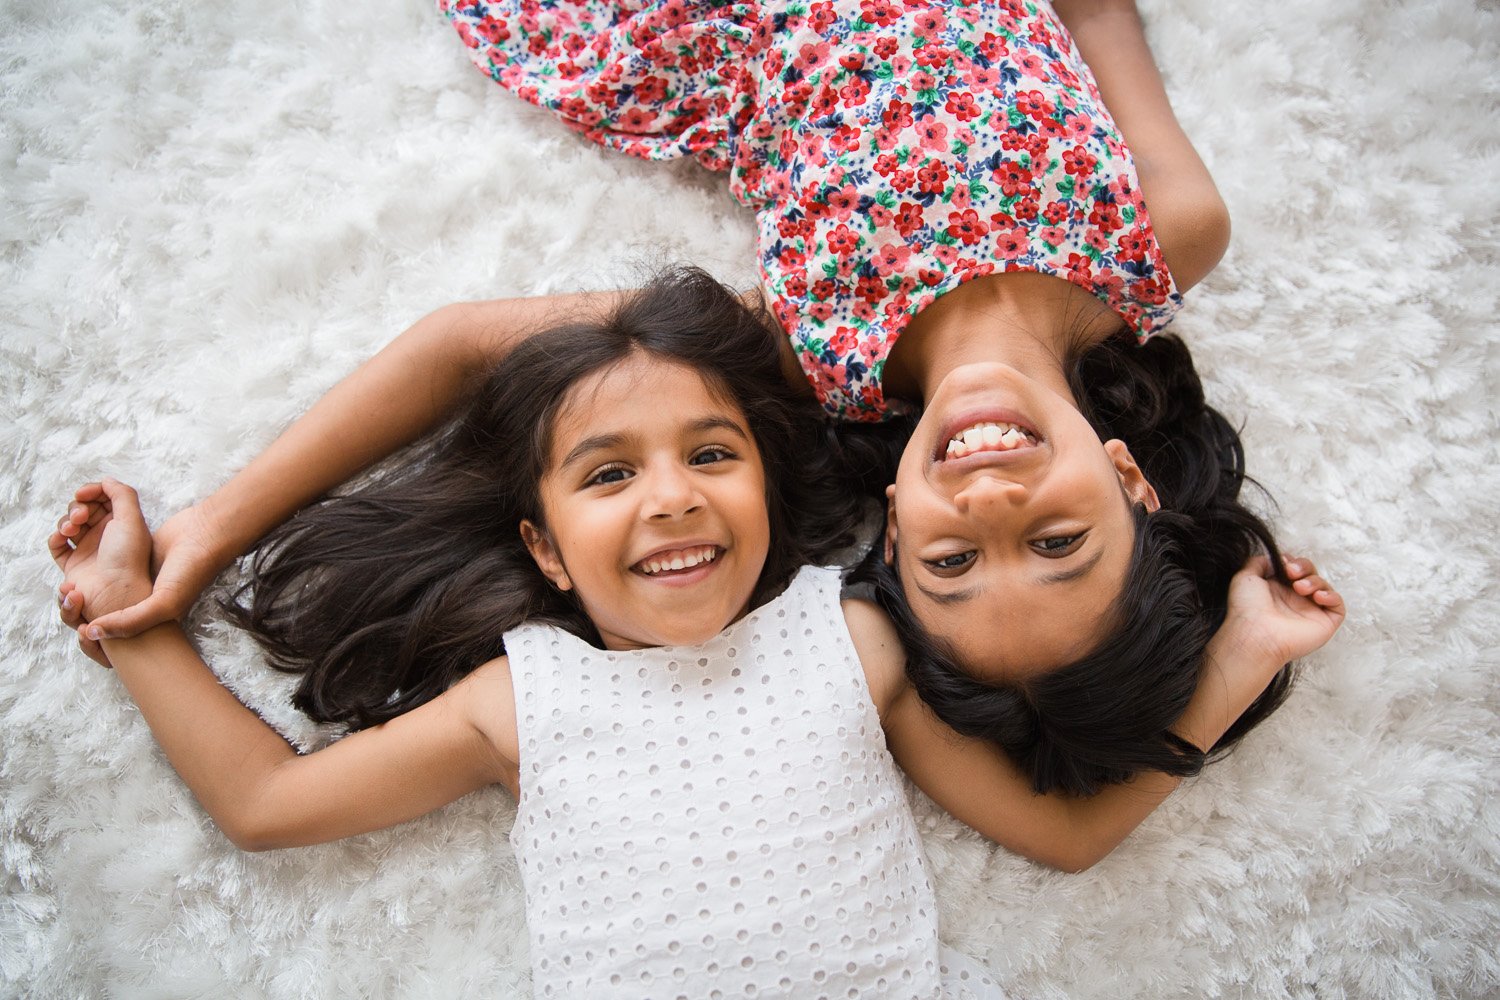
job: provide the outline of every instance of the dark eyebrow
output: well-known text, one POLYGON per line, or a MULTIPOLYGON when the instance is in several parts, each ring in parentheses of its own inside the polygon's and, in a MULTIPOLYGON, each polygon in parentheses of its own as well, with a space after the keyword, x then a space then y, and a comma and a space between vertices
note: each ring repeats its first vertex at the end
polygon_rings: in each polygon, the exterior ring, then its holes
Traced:
MULTIPOLYGON (((1039 582, 1045 585, 1061 584, 1081 578, 1093 570, 1103 557, 1104 550, 1101 546, 1090 559, 1074 568, 1040 577, 1039 582)), ((931 590, 919 583, 916 584, 919 591, 931 600, 940 605, 947 605, 965 602, 971 600, 980 593, 981 587, 971 587, 946 593, 931 590)))
POLYGON ((971 587, 945 593, 931 590, 917 582, 917 589, 931 600, 938 604, 945 605, 965 602, 970 600, 979 593, 980 587, 971 587))
POLYGON ((1101 546, 1089 560, 1073 568, 1053 574, 1049 574, 1040 578, 1040 582, 1044 584, 1059 584, 1075 580, 1089 573, 1101 561, 1105 549, 1101 546))
MULTIPOLYGON (((565 468, 592 452, 619 447, 625 442, 626 436, 622 434, 602 434, 589 437, 580 442, 567 454, 558 467, 565 468)), ((712 416, 698 419, 689 425, 689 430, 693 433, 702 433, 714 430, 724 430, 732 433, 743 441, 749 440, 744 430, 736 423, 726 417, 712 416)))

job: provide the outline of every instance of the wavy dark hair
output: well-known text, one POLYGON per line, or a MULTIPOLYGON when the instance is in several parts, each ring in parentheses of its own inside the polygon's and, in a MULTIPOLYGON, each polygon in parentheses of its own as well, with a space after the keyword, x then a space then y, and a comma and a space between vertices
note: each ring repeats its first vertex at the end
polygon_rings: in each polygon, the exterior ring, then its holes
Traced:
POLYGON ((538 487, 547 466, 552 426, 571 386, 638 353, 691 367, 744 414, 764 462, 771 547, 752 600, 767 601, 804 564, 824 562, 854 541, 861 505, 837 471, 827 429, 812 400, 791 387, 780 369, 779 331, 766 313, 747 308, 733 293, 698 269, 678 268, 664 272, 598 322, 566 324, 524 340, 488 375, 458 418, 397 464, 348 492, 315 502, 266 537, 252 558, 250 578, 225 606, 231 618, 259 641, 278 670, 304 675, 292 701, 312 719, 360 728, 383 722, 432 699, 482 663, 503 653, 502 633, 527 619, 549 622, 597 644, 599 636, 572 596, 553 588, 534 564, 518 532, 523 518, 544 526, 538 487))
POLYGON ((1000 685, 972 678, 938 639, 925 631, 908 608, 895 567, 886 565, 877 546, 857 571, 896 625, 908 653, 908 674, 916 691, 943 721, 962 734, 996 742, 1024 769, 1036 791, 1086 795, 1147 770, 1188 777, 1225 752, 1284 701, 1292 679, 1291 664, 1285 666, 1253 704, 1207 753, 1172 732, 1198 686, 1206 645, 1225 617, 1230 579, 1258 550, 1269 554, 1279 581, 1288 583, 1271 529, 1239 497, 1248 481, 1238 430, 1207 401, 1187 347, 1175 337, 1163 336, 1139 346, 1117 337, 1080 355, 1069 367, 1069 383, 1082 411, 1102 440, 1123 439, 1162 502, 1158 511, 1134 504, 1135 544, 1124 588, 1114 605, 1114 631, 1080 660, 1022 681, 1000 685))

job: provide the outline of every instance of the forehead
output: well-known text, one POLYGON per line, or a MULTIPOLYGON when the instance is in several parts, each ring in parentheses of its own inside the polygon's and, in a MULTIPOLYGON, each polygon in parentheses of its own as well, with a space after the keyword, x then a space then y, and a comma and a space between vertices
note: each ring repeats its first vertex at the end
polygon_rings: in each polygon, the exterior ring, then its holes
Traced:
POLYGON ((622 360, 584 376, 568 388, 550 423, 550 453, 583 436, 606 433, 650 433, 664 431, 685 421, 708 415, 725 416, 744 426, 744 416, 721 380, 710 376, 687 364, 637 351, 622 360))

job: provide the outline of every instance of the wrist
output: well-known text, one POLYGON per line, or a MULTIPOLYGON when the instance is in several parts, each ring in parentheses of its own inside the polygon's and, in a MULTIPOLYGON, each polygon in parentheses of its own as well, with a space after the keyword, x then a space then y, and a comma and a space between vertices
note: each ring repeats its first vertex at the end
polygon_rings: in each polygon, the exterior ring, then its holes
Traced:
POLYGON ((143 577, 137 580, 113 582, 102 587, 95 593, 84 593, 83 617, 85 621, 92 622, 99 618, 133 606, 150 597, 153 588, 149 579, 143 577))

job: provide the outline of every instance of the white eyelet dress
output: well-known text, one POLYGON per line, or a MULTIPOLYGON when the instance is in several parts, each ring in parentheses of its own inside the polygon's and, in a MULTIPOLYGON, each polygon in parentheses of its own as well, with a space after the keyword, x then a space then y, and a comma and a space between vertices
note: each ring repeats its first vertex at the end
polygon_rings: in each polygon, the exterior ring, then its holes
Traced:
POLYGON ((934 895, 918 834, 843 618, 838 571, 808 568, 780 595, 702 646, 604 652, 553 626, 526 624, 504 636, 515 688, 520 754, 520 801, 512 835, 526 894, 535 996, 547 998, 911 997, 1000 997, 999 988, 973 962, 939 946, 934 895))

